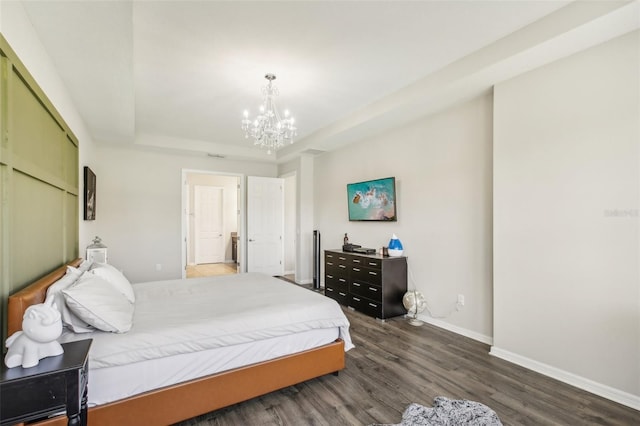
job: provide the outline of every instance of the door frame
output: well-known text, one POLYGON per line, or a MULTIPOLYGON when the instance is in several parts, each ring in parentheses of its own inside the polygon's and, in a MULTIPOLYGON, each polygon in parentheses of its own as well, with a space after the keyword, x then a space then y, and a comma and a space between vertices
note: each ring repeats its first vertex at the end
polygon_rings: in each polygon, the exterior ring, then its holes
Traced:
POLYGON ((181 253, 181 259, 182 279, 186 278, 187 258, 187 244, 189 228, 188 227, 188 214, 189 198, 187 180, 187 175, 192 174, 198 174, 222 176, 229 176, 238 178, 238 195, 237 199, 238 221, 238 240, 237 261, 239 266, 238 273, 246 272, 246 249, 243 241, 246 231, 246 225, 245 220, 246 216, 245 195, 245 176, 244 174, 194 169, 182 169, 180 182, 182 194, 180 215, 181 219, 181 235, 180 239, 181 253))

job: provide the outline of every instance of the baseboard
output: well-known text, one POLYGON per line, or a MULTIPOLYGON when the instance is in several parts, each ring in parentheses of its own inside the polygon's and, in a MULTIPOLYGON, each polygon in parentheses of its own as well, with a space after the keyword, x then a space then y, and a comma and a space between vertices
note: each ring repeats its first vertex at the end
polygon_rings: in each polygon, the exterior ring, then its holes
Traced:
MULTIPOLYGON (((492 355, 544 375, 584 390, 591 393, 621 404, 636 410, 640 410, 640 397, 611 387, 548 365, 516 354, 496 347, 492 346, 489 353, 492 355)), ((419 314, 419 318, 425 322, 438 327, 493 346, 493 338, 434 318, 419 314)))
POLYGON ((456 326, 440 320, 427 316, 423 315, 419 315, 418 318, 423 321, 430 324, 461 335, 486 344, 491 345, 493 344, 493 338, 461 327, 456 326))
POLYGON ((493 346, 491 347, 490 354, 497 357, 568 384, 602 397, 629 407, 640 411, 640 397, 611 387, 554 367, 493 346))

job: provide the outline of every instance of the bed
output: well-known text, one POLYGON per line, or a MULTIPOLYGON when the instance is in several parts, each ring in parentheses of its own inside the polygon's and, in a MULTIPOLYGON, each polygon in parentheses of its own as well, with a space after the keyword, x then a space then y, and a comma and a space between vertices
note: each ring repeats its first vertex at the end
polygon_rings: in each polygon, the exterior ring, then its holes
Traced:
MULTIPOLYGON (((165 281, 133 284, 136 299, 132 328, 125 333, 92 332, 88 333, 67 333, 60 337, 62 341, 93 338, 89 364, 89 425, 114 424, 170 424, 253 398, 263 394, 343 369, 345 352, 352 347, 346 318, 338 305, 327 305, 328 312, 314 306, 335 302, 321 295, 275 278, 252 274, 240 274, 232 277, 165 281), (154 317, 170 323, 168 330, 159 331, 154 317), (257 310, 260 320, 251 325, 249 310, 257 310), (308 311, 312 319, 292 314, 295 310, 308 311), (223 323, 219 318, 206 316, 207 310, 229 319, 223 323), (215 296, 218 286, 227 299, 215 296), (187 302, 194 296, 205 304, 187 302), (179 310, 190 312, 187 317, 180 317, 179 310), (184 307, 186 302, 188 309, 173 309, 172 305, 184 307), (230 301, 240 302, 234 307, 230 301)), ((64 265, 8 298, 8 334, 20 329, 23 313, 28 306, 45 301, 48 288, 69 273, 64 265)), ((66 425, 65 416, 58 416, 38 423, 44 425, 66 425)), ((69 263, 75 267, 80 266, 81 258, 69 263)))

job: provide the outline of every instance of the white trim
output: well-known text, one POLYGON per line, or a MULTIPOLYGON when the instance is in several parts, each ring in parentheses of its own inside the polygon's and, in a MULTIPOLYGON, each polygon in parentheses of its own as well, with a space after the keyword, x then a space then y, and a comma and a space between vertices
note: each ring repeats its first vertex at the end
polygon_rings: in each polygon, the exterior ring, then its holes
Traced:
POLYGON ((438 319, 434 318, 424 315, 418 315, 419 319, 425 322, 438 327, 472 339, 489 345, 493 345, 493 338, 461 327, 456 326, 438 319))
MULTIPOLYGON (((584 390, 591 393, 632 408, 636 410, 640 410, 640 396, 628 393, 557 368, 516 354, 499 348, 495 346, 491 346, 489 354, 552 378, 584 390)), ((467 329, 452 325, 446 322, 424 315, 419 315, 419 318, 425 322, 435 326, 490 345, 493 345, 493 338, 467 329)))
POLYGON ((597 395, 640 411, 640 396, 634 395, 591 380, 557 368, 493 346, 489 353, 492 355, 563 382, 597 395))

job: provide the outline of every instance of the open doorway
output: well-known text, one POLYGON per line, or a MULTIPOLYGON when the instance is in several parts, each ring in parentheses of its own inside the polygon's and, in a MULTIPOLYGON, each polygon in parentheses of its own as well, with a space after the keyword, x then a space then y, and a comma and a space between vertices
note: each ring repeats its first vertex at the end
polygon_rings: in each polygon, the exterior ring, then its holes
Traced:
POLYGON ((242 177, 238 175, 204 171, 184 170, 183 175, 183 266, 183 277, 188 278, 234 274, 239 272, 241 256, 238 255, 238 237, 241 226, 239 189, 242 177))

